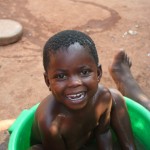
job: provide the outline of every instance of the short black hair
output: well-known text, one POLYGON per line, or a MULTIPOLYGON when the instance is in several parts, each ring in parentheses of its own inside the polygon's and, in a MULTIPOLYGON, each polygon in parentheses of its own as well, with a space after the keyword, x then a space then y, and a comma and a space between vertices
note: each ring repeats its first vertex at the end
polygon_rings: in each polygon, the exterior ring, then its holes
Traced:
POLYGON ((96 64, 98 65, 99 61, 97 51, 95 45, 95 44, 91 38, 89 36, 82 32, 74 30, 66 30, 59 32, 51 37, 52 38, 49 38, 44 47, 43 54, 43 65, 46 72, 47 72, 47 68, 50 61, 50 52, 55 52, 61 48, 67 48, 71 45, 77 42, 78 43, 84 47, 88 47, 89 51, 91 55, 94 59, 96 64))

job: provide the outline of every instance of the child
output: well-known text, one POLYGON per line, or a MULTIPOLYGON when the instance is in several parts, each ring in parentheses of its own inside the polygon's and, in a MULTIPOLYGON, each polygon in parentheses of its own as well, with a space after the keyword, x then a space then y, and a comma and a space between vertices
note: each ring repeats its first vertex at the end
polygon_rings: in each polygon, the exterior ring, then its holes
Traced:
POLYGON ((121 147, 124 150, 134 150, 135 148, 130 122, 123 96, 115 89, 109 89, 99 84, 102 74, 102 70, 99 62, 96 48, 94 43, 90 37, 81 32, 72 30, 66 30, 58 33, 49 39, 45 45, 43 55, 43 62, 45 71, 44 76, 46 84, 51 92, 40 104, 35 114, 35 117, 32 129, 32 145, 37 144, 39 145, 32 146, 31 149, 58 150, 71 150, 88 149, 88 143, 93 137, 96 139, 97 149, 106 150, 112 150, 112 139, 110 129, 110 123, 117 136, 121 147))

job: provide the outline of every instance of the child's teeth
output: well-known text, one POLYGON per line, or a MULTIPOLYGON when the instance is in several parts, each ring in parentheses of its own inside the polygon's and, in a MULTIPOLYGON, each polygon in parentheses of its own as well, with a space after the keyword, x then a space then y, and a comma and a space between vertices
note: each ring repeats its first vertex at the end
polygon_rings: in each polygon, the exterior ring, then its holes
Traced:
POLYGON ((83 93, 74 94, 66 96, 71 100, 76 100, 80 99, 84 97, 84 93, 82 92, 83 93))

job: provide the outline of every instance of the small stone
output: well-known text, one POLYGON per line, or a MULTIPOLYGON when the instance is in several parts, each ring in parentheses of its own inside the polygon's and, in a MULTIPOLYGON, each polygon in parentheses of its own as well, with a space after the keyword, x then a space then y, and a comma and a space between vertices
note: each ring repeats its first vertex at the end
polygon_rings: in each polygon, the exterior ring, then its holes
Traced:
POLYGON ((130 30, 127 32, 131 35, 136 35, 137 33, 137 31, 130 30))
POLYGON ((125 32, 122 36, 123 37, 125 37, 128 33, 129 32, 125 32))
POLYGON ((135 25, 136 28, 140 27, 138 26, 140 25, 135 25))
POLYGON ((125 51, 125 49, 124 48, 120 48, 120 51, 125 51))
POLYGON ((89 32, 91 31, 88 29, 86 29, 87 34, 89 32))

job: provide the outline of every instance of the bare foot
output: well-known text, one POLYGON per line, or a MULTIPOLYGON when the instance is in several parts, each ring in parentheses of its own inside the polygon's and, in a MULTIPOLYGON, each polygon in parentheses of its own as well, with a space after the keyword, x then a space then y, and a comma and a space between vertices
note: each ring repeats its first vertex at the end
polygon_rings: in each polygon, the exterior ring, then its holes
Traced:
POLYGON ((142 90, 134 78, 131 72, 130 68, 132 65, 132 64, 129 58, 125 52, 123 51, 119 51, 114 58, 113 62, 109 68, 109 71, 112 77, 116 84, 118 89, 123 95, 132 99, 136 101, 145 107, 149 110, 150 110, 150 99, 148 97, 142 90))

